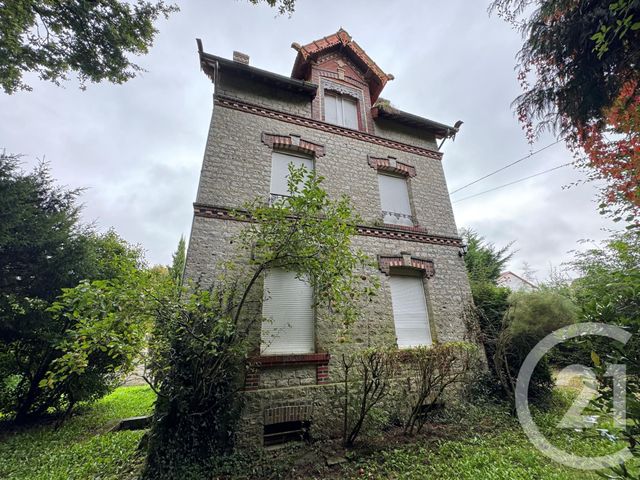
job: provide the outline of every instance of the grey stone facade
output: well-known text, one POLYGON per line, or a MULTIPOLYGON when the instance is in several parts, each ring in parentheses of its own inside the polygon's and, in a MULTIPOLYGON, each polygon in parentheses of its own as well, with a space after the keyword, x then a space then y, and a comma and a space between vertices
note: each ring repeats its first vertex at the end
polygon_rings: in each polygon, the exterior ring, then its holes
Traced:
MULTIPOLYGON (((262 134, 292 135, 324 147, 324 155, 315 159, 315 168, 325 179, 324 186, 330 196, 348 195, 370 233, 356 236, 353 243, 373 258, 380 256, 399 256, 403 253, 434 262, 435 274, 424 281, 432 338, 440 342, 466 340, 467 333, 462 314, 470 299, 470 290, 441 161, 441 153, 437 151, 438 132, 385 119, 372 120, 374 131, 361 136, 327 127, 313 107, 313 96, 305 92, 289 91, 273 81, 229 67, 218 65, 210 75, 215 82, 214 105, 196 201, 196 208, 188 250, 185 277, 208 285, 213 279, 219 262, 233 258, 234 252, 230 244, 244 224, 214 212, 238 208, 257 197, 266 199, 269 195, 272 147, 262 142, 262 134), (411 208, 417 226, 409 229, 383 225, 376 170, 369 165, 368 157, 391 158, 415 168, 416 175, 408 179, 411 208), (215 213, 206 216, 200 213, 208 209, 215 213), (242 104, 242 108, 230 106, 234 101, 242 104), (253 107, 268 109, 267 113, 253 107)), ((312 434, 317 437, 334 435, 340 424, 335 414, 337 366, 341 353, 361 345, 394 345, 396 341, 388 276, 373 267, 368 274, 380 276, 381 288, 377 297, 368 305, 362 320, 353 327, 349 344, 337 339, 337 326, 320 311, 316 312, 315 326, 316 352, 328 352, 328 378, 320 382, 315 364, 276 366, 260 369, 257 388, 245 393, 247 402, 243 418, 241 443, 260 445, 265 418, 272 419, 275 411, 305 412, 312 424, 312 434)))

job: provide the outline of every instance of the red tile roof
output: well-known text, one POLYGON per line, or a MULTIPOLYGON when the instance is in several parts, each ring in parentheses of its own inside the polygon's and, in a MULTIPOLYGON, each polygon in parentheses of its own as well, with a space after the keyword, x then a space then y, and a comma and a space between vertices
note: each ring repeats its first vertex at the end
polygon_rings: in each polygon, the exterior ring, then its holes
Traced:
POLYGON ((376 100, 384 87, 387 81, 393 79, 393 75, 384 73, 381 69, 351 37, 345 30, 341 28, 336 33, 302 46, 295 43, 292 45, 298 52, 293 68, 291 78, 305 79, 311 62, 317 58, 320 54, 335 48, 343 48, 346 53, 361 67, 365 74, 369 79, 369 85, 372 104, 376 100))

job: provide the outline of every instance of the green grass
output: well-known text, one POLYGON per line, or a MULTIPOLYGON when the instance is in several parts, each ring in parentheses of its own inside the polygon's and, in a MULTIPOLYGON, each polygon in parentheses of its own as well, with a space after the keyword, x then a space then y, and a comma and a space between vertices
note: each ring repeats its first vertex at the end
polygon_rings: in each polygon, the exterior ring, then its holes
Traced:
POLYGON ((40 479, 54 480, 89 479, 116 479, 123 480, 129 477, 136 463, 136 449, 143 432, 139 431, 106 432, 116 421, 122 418, 150 413, 156 396, 147 386, 119 387, 111 394, 91 405, 85 406, 56 430, 51 423, 36 425, 0 434, 0 478, 25 480, 40 479))
MULTIPOLYGON (((525 435, 516 419, 508 415, 504 408, 493 405, 465 406, 465 410, 457 420, 453 417, 449 419, 454 430, 443 439, 431 440, 420 440, 414 444, 378 452, 345 466, 341 476, 348 478, 368 478, 419 479, 428 478, 464 480, 469 479, 525 479, 540 478, 556 480, 577 480, 601 478, 594 472, 579 471, 561 465, 547 458, 534 448, 525 435)), ((623 446, 600 437, 593 431, 579 432, 555 428, 557 423, 568 408, 570 395, 564 393, 557 393, 550 411, 533 413, 536 423, 552 444, 569 452, 585 456, 595 456, 614 452, 623 446)))

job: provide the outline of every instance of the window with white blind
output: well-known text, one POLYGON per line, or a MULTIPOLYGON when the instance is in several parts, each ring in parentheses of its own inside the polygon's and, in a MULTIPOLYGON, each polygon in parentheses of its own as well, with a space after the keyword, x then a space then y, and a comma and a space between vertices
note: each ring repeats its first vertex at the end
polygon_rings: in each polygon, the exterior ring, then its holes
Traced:
POLYGON ((391 290, 393 311, 397 343, 399 348, 409 348, 419 346, 427 346, 432 344, 423 280, 421 277, 393 275, 389 277, 391 290))
POLYGON ((271 179, 270 192, 272 196, 289 196, 290 194, 288 187, 289 165, 292 164, 297 168, 303 165, 310 171, 314 170, 314 164, 312 158, 286 154, 274 151, 272 154, 272 160, 271 179))
POLYGON ((325 120, 326 122, 342 126, 353 129, 358 129, 357 102, 355 98, 348 96, 343 96, 330 93, 326 93, 324 97, 324 104, 325 120))
POLYGON ((267 355, 314 353, 314 316, 312 287, 308 282, 296 277, 296 273, 280 269, 271 269, 265 274, 264 283, 264 293, 262 313, 265 320, 262 324, 261 345, 261 353, 267 355))
POLYGON ((414 225, 411 211, 406 178, 382 174, 378 174, 379 191, 384 224, 385 223, 397 225, 412 226, 414 225))

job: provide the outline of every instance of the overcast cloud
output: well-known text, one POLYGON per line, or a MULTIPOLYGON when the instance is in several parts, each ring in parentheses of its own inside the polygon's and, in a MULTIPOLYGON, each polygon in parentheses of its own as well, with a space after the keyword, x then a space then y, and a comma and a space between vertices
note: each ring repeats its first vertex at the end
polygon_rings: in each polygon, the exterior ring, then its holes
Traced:
MULTIPOLYGON (((254 6, 243 0, 192 0, 180 2, 181 12, 158 24, 160 32, 150 54, 138 60, 148 72, 122 86, 108 84, 90 85, 84 93, 71 81, 63 88, 33 80, 34 91, 0 96, 0 148, 23 154, 26 167, 35 164, 38 158, 47 157, 55 178, 69 187, 88 187, 82 197, 85 221, 95 221, 102 230, 113 227, 127 240, 144 246, 150 263, 168 263, 182 233, 188 238, 199 175, 212 106, 213 85, 199 69, 195 38, 202 38, 205 51, 230 58, 234 49, 250 54, 252 65, 288 76, 296 53, 289 45, 294 41, 302 44, 335 32, 342 25, 384 71, 396 75, 381 94, 399 108, 449 125, 460 119, 465 122, 455 142, 447 141, 443 147, 445 169, 450 191, 524 155, 531 150, 509 105, 520 91, 514 74, 514 58, 522 39, 497 17, 488 17, 484 1, 321 1, 299 0, 293 17, 282 17, 265 5, 254 6)), ((570 167, 453 205, 458 226, 472 227, 498 246, 514 240, 517 253, 509 268, 519 274, 526 260, 544 279, 551 264, 556 265, 571 257, 567 252, 578 247, 578 239, 603 239, 613 224, 596 213, 594 185, 562 188, 583 176, 570 167)), ((452 196, 459 199, 570 161, 570 155, 561 143, 505 171, 452 196)), ((533 146, 534 151, 555 140, 547 136, 533 146)))

